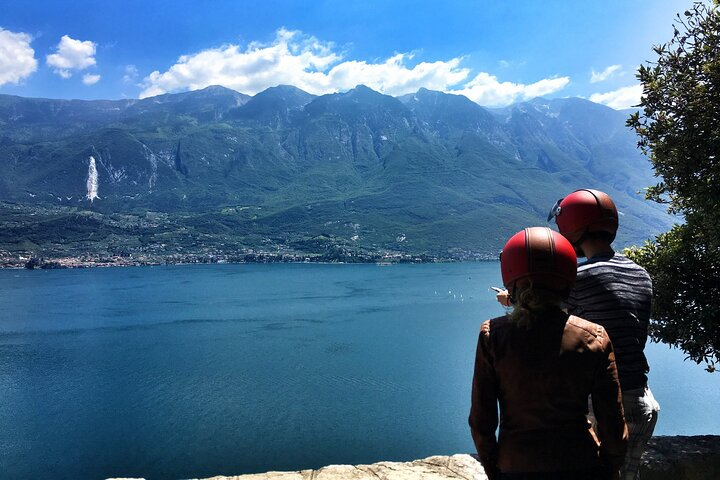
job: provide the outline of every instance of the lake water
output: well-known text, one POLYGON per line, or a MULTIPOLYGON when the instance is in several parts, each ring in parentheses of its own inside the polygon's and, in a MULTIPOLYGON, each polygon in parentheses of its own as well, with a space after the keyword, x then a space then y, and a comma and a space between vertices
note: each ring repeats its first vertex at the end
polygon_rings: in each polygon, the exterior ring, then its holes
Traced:
MULTIPOLYGON (((405 461, 431 455, 473 451, 467 422, 473 359, 480 322, 503 312, 487 287, 500 284, 498 263, 421 265, 229 265, 148 267, 45 271, 0 270, 0 478, 100 479, 115 476, 175 479, 318 467, 333 463, 368 463, 384 460, 405 461)), ((720 432, 720 374, 709 375, 693 363, 683 362, 683 353, 655 344, 648 347, 651 386, 662 408, 655 434, 703 434, 720 432)))

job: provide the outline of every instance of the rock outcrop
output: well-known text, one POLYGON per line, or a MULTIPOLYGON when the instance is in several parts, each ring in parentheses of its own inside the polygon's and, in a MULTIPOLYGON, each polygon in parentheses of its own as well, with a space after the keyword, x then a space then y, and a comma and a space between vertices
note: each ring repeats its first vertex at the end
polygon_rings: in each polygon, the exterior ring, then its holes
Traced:
POLYGON ((315 470, 307 470, 292 472, 268 472, 264 473, 229 477, 218 476, 208 480, 357 480, 377 480, 381 479, 396 480, 448 480, 452 479, 465 480, 487 480, 484 470, 472 456, 464 454, 449 456, 434 456, 410 462, 381 462, 369 465, 331 465, 315 470))
MULTIPOLYGON (((458 454, 450 456, 435 456, 409 462, 383 462, 367 465, 331 465, 315 470, 305 470, 290 472, 271 472, 233 476, 216 476, 206 480, 487 480, 484 470, 474 456, 466 454, 458 454)), ((720 436, 706 435, 704 436, 672 436, 652 438, 644 455, 641 470, 641 480, 720 480, 720 436)), ((128 479, 108 479, 112 480, 130 480, 128 479)))
POLYGON ((703 436, 661 436, 652 438, 643 456, 643 463, 641 467, 641 480, 720 480, 720 436, 714 435, 705 435, 703 436))

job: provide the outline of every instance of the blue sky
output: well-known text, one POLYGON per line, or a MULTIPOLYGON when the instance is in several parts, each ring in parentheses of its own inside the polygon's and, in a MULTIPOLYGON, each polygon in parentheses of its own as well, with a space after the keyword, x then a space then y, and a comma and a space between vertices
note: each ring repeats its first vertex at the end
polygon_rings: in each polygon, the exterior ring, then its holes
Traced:
POLYGON ((636 103, 641 91, 633 73, 639 64, 654 59, 651 46, 671 39, 674 15, 693 3, 688 0, 650 0, 583 2, 545 0, 465 1, 241 1, 52 1, 0 0, 0 93, 33 97, 95 99, 135 98, 202 88, 216 83, 251 95, 277 84, 293 84, 315 95, 346 90, 360 83, 390 95, 410 93, 421 87, 465 95, 484 106, 500 106, 538 96, 555 97, 581 96, 620 109, 636 103))

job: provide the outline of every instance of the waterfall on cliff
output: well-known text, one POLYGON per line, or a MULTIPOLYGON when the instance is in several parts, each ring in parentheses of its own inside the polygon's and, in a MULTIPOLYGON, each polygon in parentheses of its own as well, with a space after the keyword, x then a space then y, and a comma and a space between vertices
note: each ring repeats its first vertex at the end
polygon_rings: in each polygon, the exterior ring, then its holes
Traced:
POLYGON ((92 203, 94 199, 99 198, 98 191, 98 174, 96 166, 96 162, 93 156, 89 156, 89 160, 88 175, 86 184, 87 188, 87 194, 86 196, 92 203))

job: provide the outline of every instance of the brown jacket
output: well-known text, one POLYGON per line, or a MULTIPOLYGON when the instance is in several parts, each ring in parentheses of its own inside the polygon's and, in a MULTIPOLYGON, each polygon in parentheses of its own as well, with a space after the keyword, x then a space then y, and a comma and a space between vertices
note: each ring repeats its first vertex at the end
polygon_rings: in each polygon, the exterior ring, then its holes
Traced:
POLYGON ((622 465, 627 445, 627 430, 623 416, 621 395, 612 345, 603 327, 579 318, 558 311, 528 327, 520 327, 505 316, 486 321, 482 326, 477 348, 469 423, 479 457, 490 479, 498 478, 499 472, 543 472, 576 470, 592 468, 615 470, 622 465), (590 393, 598 425, 598 435, 594 433, 586 417, 590 393), (500 411, 499 434, 497 441, 495 435, 498 424, 498 402, 500 411))

